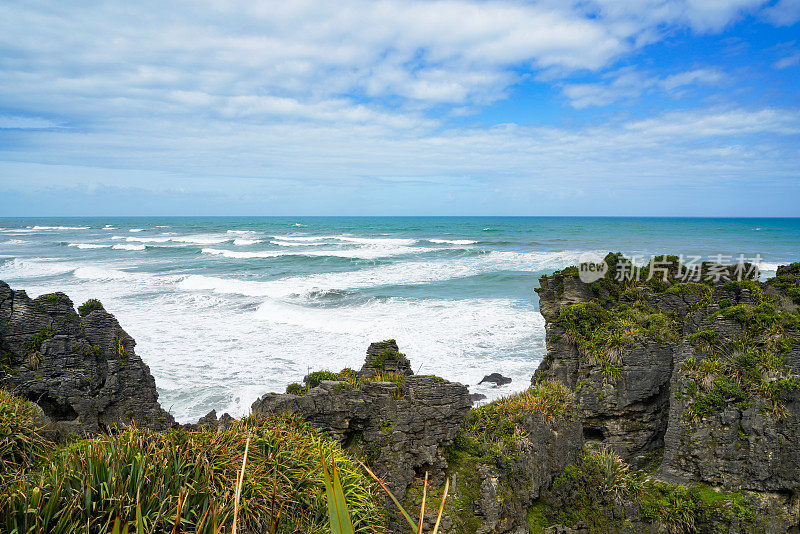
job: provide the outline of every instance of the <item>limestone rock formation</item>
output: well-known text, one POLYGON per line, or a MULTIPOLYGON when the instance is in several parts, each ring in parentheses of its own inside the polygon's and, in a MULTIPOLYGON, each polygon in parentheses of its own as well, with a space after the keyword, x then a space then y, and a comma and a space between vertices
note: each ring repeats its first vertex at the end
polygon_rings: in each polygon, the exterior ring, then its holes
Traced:
MULTIPOLYGON (((698 283, 679 280, 680 264, 670 269, 666 280, 614 281, 613 264, 621 259, 615 255, 608 255, 612 268, 605 278, 590 284, 580 281, 577 270, 569 269, 541 278, 540 309, 546 320, 547 354, 533 380, 558 380, 576 391, 585 440, 613 448, 624 459, 639 467, 664 455, 656 475, 659 480, 686 485, 701 483, 731 491, 746 492, 768 520, 763 532, 785 532, 800 525, 800 337, 800 314, 800 263, 780 268, 776 277, 765 282, 730 277, 698 283)), ((752 527, 727 527, 730 532, 745 532, 752 527)))
POLYGON ((366 458, 396 494, 403 495, 416 476, 427 470, 442 470, 446 465, 443 453, 445 447, 453 441, 471 405, 468 389, 463 385, 431 376, 415 376, 406 357, 400 353, 394 340, 370 344, 364 366, 358 373, 341 373, 336 380, 323 380, 304 395, 282 394, 266 394, 252 404, 252 413, 293 413, 329 433, 347 447, 359 447, 366 458))
POLYGON ((98 304, 84 310, 84 317, 76 313, 71 300, 64 293, 55 293, 30 299, 24 291, 15 291, 0 280, 0 385, 37 403, 48 418, 72 431, 94 431, 119 425, 133 424, 154 429, 163 429, 174 425, 173 417, 159 406, 154 380, 147 366, 134 352, 135 341, 122 329, 116 319, 98 304))

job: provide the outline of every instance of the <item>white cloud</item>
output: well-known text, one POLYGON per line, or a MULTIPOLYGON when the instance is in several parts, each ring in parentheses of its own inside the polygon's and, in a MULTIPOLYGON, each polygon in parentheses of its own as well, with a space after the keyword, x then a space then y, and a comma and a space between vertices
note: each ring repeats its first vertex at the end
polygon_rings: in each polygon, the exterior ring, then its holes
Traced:
POLYGON ((649 75, 631 68, 626 68, 603 75, 611 81, 596 83, 564 84, 562 89, 565 96, 569 99, 572 106, 577 109, 582 109, 592 106, 604 106, 624 100, 634 100, 655 89, 660 89, 670 94, 677 95, 691 86, 717 84, 725 79, 725 75, 717 69, 705 68, 690 70, 663 77, 649 75))
POLYGON ((686 25, 700 32, 718 29, 762 4, 765 0, 676 0, 576 1, 382 0, 303 1, 179 2, 168 8, 153 0, 125 4, 5 2, 0 9, 0 47, 9 52, 1 58, 6 95, 34 107, 51 103, 50 95, 58 96, 52 107, 61 106, 68 100, 86 107, 160 98, 165 94, 228 97, 253 96, 289 97, 297 100, 342 98, 400 98, 406 106, 487 103, 502 97, 517 78, 508 69, 553 69, 563 72, 603 69, 632 50, 659 39, 666 27, 686 25))
POLYGON ((775 68, 779 69, 783 69, 791 67, 800 64, 800 53, 795 53, 797 54, 790 55, 780 59, 774 63, 775 68))
MULTIPOLYGON (((442 116, 462 114, 505 97, 519 80, 546 72, 553 79, 614 69, 618 60, 678 29, 712 32, 765 5, 767 0, 542 0, 537 2, 476 0, 207 1, 159 2, 147 0, 131 3, 57 2, 3 2, 0 6, 0 105, 20 115, 0 120, 22 129, 14 146, 0 146, 0 160, 129 170, 156 177, 140 187, 192 187, 189 176, 213 178, 239 192, 266 179, 275 188, 334 182, 348 188, 381 178, 471 184, 490 179, 546 188, 583 186, 594 179, 623 180, 633 176, 672 181, 766 174, 789 177, 799 166, 796 152, 776 158, 786 143, 760 141, 742 150, 740 135, 795 136, 800 121, 793 109, 687 111, 593 128, 556 129, 517 126, 449 128, 442 116), (72 127, 43 131, 59 124, 25 117, 55 117, 72 127)), ((604 105, 652 91, 678 92, 694 85, 718 83, 724 74, 706 67, 663 77, 633 69, 617 69, 597 82, 562 86, 576 108, 604 105)))
POLYGON ((779 0, 775 5, 768 7, 764 10, 764 14, 767 19, 774 24, 782 26, 787 26, 796 23, 800 18, 800 0, 779 0))
POLYGON ((692 85, 712 85, 720 83, 724 79, 724 75, 719 70, 708 68, 702 68, 671 75, 666 77, 660 81, 660 85, 666 90, 671 92, 684 87, 692 85))
POLYGON ((61 126, 61 124, 45 118, 24 116, 6 115, 0 115, 0 129, 39 129, 56 128, 61 126))

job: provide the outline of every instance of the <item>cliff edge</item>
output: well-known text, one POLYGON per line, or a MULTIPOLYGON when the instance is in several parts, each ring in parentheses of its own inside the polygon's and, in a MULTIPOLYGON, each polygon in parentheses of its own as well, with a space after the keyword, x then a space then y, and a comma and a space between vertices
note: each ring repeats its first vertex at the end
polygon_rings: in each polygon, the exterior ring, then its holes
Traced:
POLYGON ((154 380, 147 365, 134 353, 135 341, 120 326, 117 320, 95 300, 87 302, 76 311, 68 296, 59 292, 30 299, 25 292, 12 290, 5 282, 0 281, 0 386, 36 403, 50 420, 69 431, 83 432, 104 430, 112 427, 132 425, 157 430, 165 429, 175 425, 172 416, 160 407, 154 380))

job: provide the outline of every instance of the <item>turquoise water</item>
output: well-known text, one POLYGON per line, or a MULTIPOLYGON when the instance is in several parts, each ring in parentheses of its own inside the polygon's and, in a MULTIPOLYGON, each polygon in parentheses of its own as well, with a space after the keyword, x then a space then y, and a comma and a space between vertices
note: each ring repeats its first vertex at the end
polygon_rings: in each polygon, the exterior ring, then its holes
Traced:
POLYGON ((417 370, 459 381, 492 398, 524 389, 544 352, 544 324, 534 291, 540 276, 575 262, 580 253, 618 251, 631 255, 659 254, 760 256, 766 276, 783 263, 800 260, 800 219, 510 218, 474 217, 297 218, 197 218, 94 218, 0 219, 0 279, 34 296, 59 289, 78 303, 98 297, 137 341, 137 351, 154 374, 162 403, 181 421, 193 421, 213 408, 241 416, 257 396, 269 391, 282 391, 289 382, 299 381, 309 369, 360 367, 368 342, 394 337, 417 370), (497 389, 474 385, 486 374, 497 371, 513 378, 512 384, 497 389))

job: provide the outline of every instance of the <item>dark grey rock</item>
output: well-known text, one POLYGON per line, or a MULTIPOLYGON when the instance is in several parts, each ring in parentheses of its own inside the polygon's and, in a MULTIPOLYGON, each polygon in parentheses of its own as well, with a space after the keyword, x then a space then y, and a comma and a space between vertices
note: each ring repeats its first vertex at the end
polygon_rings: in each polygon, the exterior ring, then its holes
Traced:
POLYGON ((479 383, 479 385, 485 383, 491 383, 495 385, 495 387, 511 383, 512 379, 495 372, 485 376, 479 383))
POLYGON ((473 393, 471 394, 470 395, 470 400, 473 404, 482 400, 484 400, 487 398, 486 395, 478 393, 473 393))
POLYGON ((399 348, 395 340, 386 340, 386 341, 371 343, 367 350, 367 355, 364 363, 358 374, 360 378, 369 379, 373 378, 380 373, 391 373, 405 375, 413 375, 409 360, 403 354, 399 352, 399 348))
POLYGON ((366 361, 359 374, 364 380, 355 388, 344 382, 324 381, 303 396, 284 394, 268 394, 253 402, 252 413, 289 413, 296 414, 329 434, 347 447, 359 447, 378 475, 382 477, 396 495, 403 495, 416 476, 425 471, 440 472, 447 466, 443 449, 453 441, 471 405, 468 390, 465 386, 436 377, 412 375, 408 359, 400 354, 395 343, 391 341, 370 345, 366 361), (397 373, 405 377, 401 390, 395 383, 373 381, 377 371, 397 373))
POLYGON ((218 421, 217 422, 217 417, 216 410, 212 410, 208 413, 202 417, 198 420, 197 425, 201 427, 216 426, 218 421))
POLYGON ((37 403, 49 419, 73 431, 95 431, 120 425, 134 425, 155 429, 169 428, 174 424, 173 417, 159 406, 155 382, 147 366, 134 352, 135 342, 120 326, 115 317, 104 310, 94 310, 83 318, 77 314, 70 299, 62 292, 30 299, 24 291, 14 291, 0 280, 0 368, 4 369, 0 378, 0 386, 37 403))
MULTIPOLYGON (((701 302, 702 295, 657 293, 645 287, 637 289, 650 307, 681 320, 683 338, 673 343, 659 343, 641 338, 619 353, 615 364, 620 374, 611 380, 603 377, 597 364, 580 355, 576 345, 556 323, 559 315, 568 305, 597 299, 604 307, 623 302, 608 291, 608 287, 584 284, 575 276, 558 274, 541 279, 540 308, 546 320, 547 353, 534 378, 559 380, 576 391, 584 439, 609 446, 627 461, 639 466, 663 448, 663 459, 655 478, 683 485, 701 483, 731 491, 744 492, 765 519, 758 532, 797 532, 800 524, 800 392, 787 389, 781 393, 782 415, 777 416, 757 398, 752 398, 749 406, 730 405, 698 419, 687 415, 691 377, 682 364, 694 351, 685 337, 700 330, 713 330, 723 339, 735 339, 745 333, 741 322, 718 314, 723 306, 754 303, 754 296, 747 287, 714 286, 708 303, 701 302)), ((760 290, 776 297, 778 309, 793 313, 798 309, 787 293, 786 285, 761 283, 760 290)), ((792 346, 782 355, 788 369, 797 374, 800 369, 800 344, 795 336, 792 346)), ((702 532, 743 532, 748 528, 740 525, 714 523, 700 526, 702 532)), ((658 532, 658 524, 648 524, 626 510, 626 518, 636 527, 633 531, 658 532)), ((571 532, 576 526, 566 526, 560 531, 571 532)))

